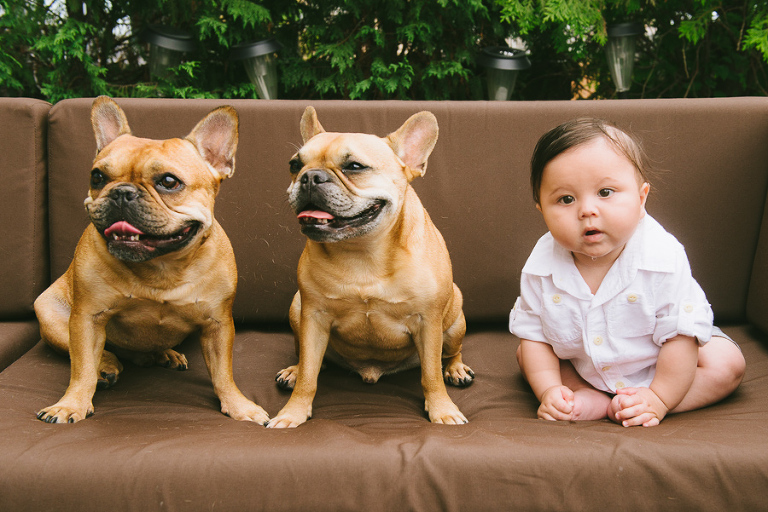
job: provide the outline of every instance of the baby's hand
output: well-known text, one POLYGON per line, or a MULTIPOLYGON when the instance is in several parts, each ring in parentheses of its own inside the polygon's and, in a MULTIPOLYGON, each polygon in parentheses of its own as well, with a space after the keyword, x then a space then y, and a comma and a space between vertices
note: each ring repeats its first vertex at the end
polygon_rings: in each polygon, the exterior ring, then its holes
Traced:
POLYGON ((542 394, 541 403, 538 412, 538 418, 552 421, 565 420, 570 420, 572 416, 574 405, 574 394, 572 390, 565 386, 554 386, 549 388, 542 394))
POLYGON ((646 387, 634 388, 630 387, 617 390, 617 394, 613 399, 611 403, 611 411, 616 421, 621 423, 625 427, 641 425, 645 427, 657 426, 666 415, 668 410, 665 404, 651 389, 646 387))

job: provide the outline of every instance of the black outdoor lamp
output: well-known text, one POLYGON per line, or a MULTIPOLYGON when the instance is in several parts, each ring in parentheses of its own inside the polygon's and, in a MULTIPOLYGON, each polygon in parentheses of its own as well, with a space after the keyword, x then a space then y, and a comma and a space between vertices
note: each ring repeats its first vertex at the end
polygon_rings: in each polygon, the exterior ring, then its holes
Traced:
POLYGON ((260 41, 242 43, 232 47, 230 58, 234 60, 244 60, 244 65, 249 78, 256 88, 257 94, 260 99, 277 99, 277 84, 276 53, 282 49, 282 44, 272 38, 260 41))
POLYGON ((141 33, 141 39, 150 44, 150 75, 157 77, 167 77, 168 69, 179 66, 181 62, 182 54, 196 49, 196 44, 191 34, 185 31, 169 27, 158 25, 150 25, 141 33))
POLYGON ((503 101, 509 100, 514 89, 518 71, 530 68, 531 64, 524 50, 498 46, 484 48, 478 59, 478 63, 486 68, 487 78, 487 84, 489 99, 503 101))
POLYGON ((606 47, 606 53, 610 70, 618 93, 619 98, 628 98, 628 92, 630 88, 635 56, 635 50, 636 36, 640 35, 643 31, 643 24, 635 22, 630 22, 611 25, 607 26, 608 41, 606 47))

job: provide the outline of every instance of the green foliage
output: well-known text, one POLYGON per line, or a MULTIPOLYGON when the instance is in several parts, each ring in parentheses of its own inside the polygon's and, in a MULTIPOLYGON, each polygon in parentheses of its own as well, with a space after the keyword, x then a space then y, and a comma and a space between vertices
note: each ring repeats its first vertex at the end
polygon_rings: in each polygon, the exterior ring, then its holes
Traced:
POLYGON ((504 20, 529 43, 533 65, 531 72, 522 74, 518 83, 520 97, 526 99, 552 99, 578 95, 596 98, 610 98, 615 96, 613 83, 605 63, 606 24, 637 20, 645 25, 647 33, 638 38, 637 56, 631 97, 694 97, 766 95, 768 86, 766 63, 768 59, 768 0, 686 0, 498 0, 504 20), (568 91, 562 84, 567 81, 571 83, 568 91))
POLYGON ((761 50, 761 45, 768 43, 768 31, 750 41, 748 34, 756 34, 755 29, 767 23, 768 1, 732 2, 709 0, 686 1, 687 11, 666 2, 658 2, 653 17, 644 20, 656 29, 654 36, 640 39, 639 54, 635 75, 637 93, 645 97, 696 97, 764 95, 768 92, 768 78, 766 74, 767 52, 761 50))
POLYGON ((487 2, 476 1, 392 0, 348 0, 335 2, 302 2, 302 17, 277 28, 298 37, 301 58, 284 63, 289 94, 299 97, 313 97, 367 99, 467 99, 473 86, 479 91, 480 84, 474 64, 475 54, 486 31, 491 37, 504 32, 499 16, 491 16, 487 2))
POLYGON ((519 75, 513 99, 568 99, 578 96, 607 99, 616 95, 604 55, 608 24, 631 19, 645 24, 648 33, 639 38, 632 97, 696 97, 738 95, 764 95, 768 89, 768 0, 469 0, 80 0, 0 0, 0 95, 39 97, 54 102, 64 98, 95 95, 253 98, 257 95, 240 62, 229 59, 230 49, 239 43, 272 37, 284 44, 279 56, 279 96, 283 98, 419 99, 466 100, 485 98, 483 69, 475 62, 482 47, 523 43, 530 53, 532 67, 519 75), (161 78, 148 75, 149 49, 139 36, 149 24, 161 24, 189 31, 197 42, 197 49, 186 54, 184 63, 161 78))

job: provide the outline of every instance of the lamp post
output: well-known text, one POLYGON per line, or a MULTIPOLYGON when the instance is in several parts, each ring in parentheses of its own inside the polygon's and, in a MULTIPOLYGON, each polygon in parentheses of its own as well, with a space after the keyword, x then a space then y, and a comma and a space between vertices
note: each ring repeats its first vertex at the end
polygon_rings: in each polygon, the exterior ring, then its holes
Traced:
POLYGON ((149 63, 151 76, 160 77, 168 77, 168 69, 179 66, 181 62, 182 54, 195 49, 196 45, 191 34, 182 30, 164 26, 156 25, 149 25, 142 33, 140 37, 144 41, 150 43, 150 59, 149 63))
POLYGON ((606 47, 606 53, 610 71, 618 93, 619 98, 628 98, 628 92, 630 88, 634 64, 636 36, 640 35, 643 30, 643 24, 635 22, 630 22, 611 25, 607 26, 608 41, 606 47))
POLYGON ((249 78, 256 88, 258 97, 262 99, 277 99, 277 82, 276 53, 282 49, 282 45, 274 39, 267 39, 262 41, 241 43, 232 47, 230 58, 234 60, 244 60, 244 65, 249 78))
POLYGON ((479 64, 486 68, 488 94, 490 100, 504 101, 509 100, 514 89, 518 72, 530 68, 531 64, 525 51, 508 47, 497 46, 484 48, 478 60, 479 64))

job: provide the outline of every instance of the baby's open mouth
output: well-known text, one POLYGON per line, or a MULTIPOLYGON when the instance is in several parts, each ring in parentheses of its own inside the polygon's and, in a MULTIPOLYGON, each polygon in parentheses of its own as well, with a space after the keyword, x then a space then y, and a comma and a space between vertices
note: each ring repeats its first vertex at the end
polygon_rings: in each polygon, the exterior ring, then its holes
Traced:
POLYGON ((588 241, 593 242, 597 242, 602 240, 603 231, 596 229, 591 228, 584 231, 583 237, 588 241))

